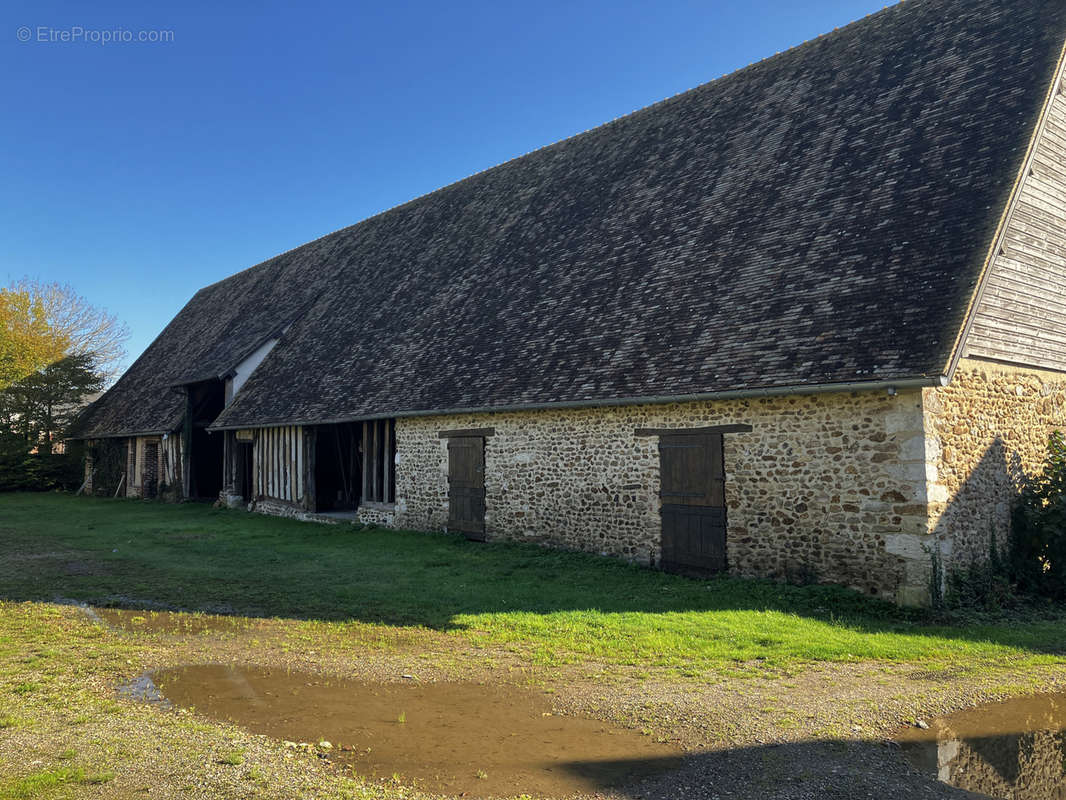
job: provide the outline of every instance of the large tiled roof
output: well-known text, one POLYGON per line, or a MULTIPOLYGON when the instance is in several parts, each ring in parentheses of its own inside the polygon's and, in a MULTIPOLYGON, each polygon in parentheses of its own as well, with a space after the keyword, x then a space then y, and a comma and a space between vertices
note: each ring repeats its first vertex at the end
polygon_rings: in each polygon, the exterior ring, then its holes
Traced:
POLYGON ((123 432, 174 425, 180 399, 165 387, 223 371, 291 318, 296 321, 215 424, 230 427, 467 409, 598 402, 938 376, 944 372, 1066 42, 1066 5, 1059 0, 908 0, 831 34, 598 128, 484 172, 325 237, 200 291, 85 421, 86 433, 123 432))

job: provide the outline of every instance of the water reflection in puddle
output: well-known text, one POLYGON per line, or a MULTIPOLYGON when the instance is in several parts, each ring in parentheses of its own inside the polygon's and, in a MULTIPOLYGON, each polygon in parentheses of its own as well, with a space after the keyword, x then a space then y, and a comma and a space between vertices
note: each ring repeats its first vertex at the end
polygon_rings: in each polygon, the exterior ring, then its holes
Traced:
POLYGON ((206 665, 160 671, 151 675, 160 693, 176 707, 194 707, 197 713, 242 725, 251 731, 297 742, 329 741, 330 759, 351 765, 359 775, 385 780, 395 775, 428 791, 475 797, 510 797, 521 793, 559 797, 621 785, 680 766, 681 749, 632 731, 589 719, 552 715, 547 698, 541 693, 503 686, 454 683, 370 684, 277 670, 206 665))
POLYGON ((907 756, 917 768, 955 787, 1006 800, 1066 800, 1066 694, 1032 696, 961 712, 935 720, 927 730, 908 729, 898 737, 907 756))
POLYGON ((199 614, 162 611, 134 610, 114 608, 94 608, 94 612, 110 627, 124 631, 158 633, 173 635, 198 635, 212 633, 233 633, 246 630, 258 622, 247 618, 218 615, 199 614))

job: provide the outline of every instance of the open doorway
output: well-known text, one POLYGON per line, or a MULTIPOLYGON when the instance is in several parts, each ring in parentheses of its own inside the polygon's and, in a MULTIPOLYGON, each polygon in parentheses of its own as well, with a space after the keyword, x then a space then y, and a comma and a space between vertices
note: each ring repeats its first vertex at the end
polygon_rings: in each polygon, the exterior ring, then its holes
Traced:
POLYGON ((235 487, 237 493, 246 505, 255 499, 255 491, 253 483, 254 469, 253 465, 254 453, 253 442, 235 441, 234 445, 235 449, 236 478, 235 487))
POLYGON ((357 427, 349 423, 318 426, 316 433, 314 474, 315 478, 315 512, 352 510, 358 508, 360 502, 361 470, 360 440, 357 427))
POLYGON ((223 486, 224 438, 222 433, 211 434, 206 429, 223 410, 225 402, 224 384, 220 379, 189 385, 189 421, 192 428, 189 445, 189 497, 213 500, 218 498, 223 486))

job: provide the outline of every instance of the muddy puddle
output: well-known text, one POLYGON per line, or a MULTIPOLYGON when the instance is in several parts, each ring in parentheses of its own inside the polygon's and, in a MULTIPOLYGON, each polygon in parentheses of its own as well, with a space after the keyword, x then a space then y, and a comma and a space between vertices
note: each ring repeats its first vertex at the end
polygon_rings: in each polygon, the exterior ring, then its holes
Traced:
POLYGON ((985 706, 940 718, 930 723, 928 729, 909 728, 899 736, 899 740, 914 767, 952 786, 1001 800, 1066 800, 1066 694, 1032 696, 985 706))
POLYGON ((535 796, 564 797, 627 784, 680 766, 681 749, 636 732, 591 719, 553 715, 548 697, 542 692, 511 687, 457 683, 425 683, 371 684, 274 669, 201 665, 159 671, 150 675, 150 690, 138 693, 142 699, 183 708, 293 743, 330 743, 317 749, 344 770, 351 769, 363 778, 400 781, 430 792, 471 797, 510 797, 525 793, 535 796))
POLYGON ((114 608, 94 608, 93 611, 110 627, 123 631, 156 633, 172 635, 194 635, 228 633, 235 633, 247 630, 259 622, 241 617, 163 611, 133 610, 114 608))

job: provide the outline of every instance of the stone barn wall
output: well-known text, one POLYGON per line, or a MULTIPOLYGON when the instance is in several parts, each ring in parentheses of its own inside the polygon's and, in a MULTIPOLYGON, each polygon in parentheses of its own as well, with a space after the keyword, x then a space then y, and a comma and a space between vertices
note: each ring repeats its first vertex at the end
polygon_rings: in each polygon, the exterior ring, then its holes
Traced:
POLYGON ((929 558, 917 544, 927 538, 925 441, 921 391, 915 390, 892 396, 883 391, 655 405, 455 415, 397 420, 397 508, 389 523, 422 530, 442 529, 448 520, 447 443, 437 435, 444 430, 493 427, 496 434, 486 440, 486 525, 488 538, 531 542, 610 555, 643 564, 656 564, 660 558, 659 475, 658 438, 634 436, 637 428, 697 427, 741 423, 753 425, 752 433, 725 435, 728 558, 734 574, 839 583, 895 601, 907 584, 926 588, 929 558))
POLYGON ((929 528, 945 548, 945 563, 960 565, 988 558, 993 535, 1001 546, 1009 535, 1011 506, 1022 483, 1041 471, 1046 459, 1048 438, 1054 430, 1066 430, 1066 374, 1033 370, 974 360, 963 360, 948 387, 923 390, 930 446, 929 528))

